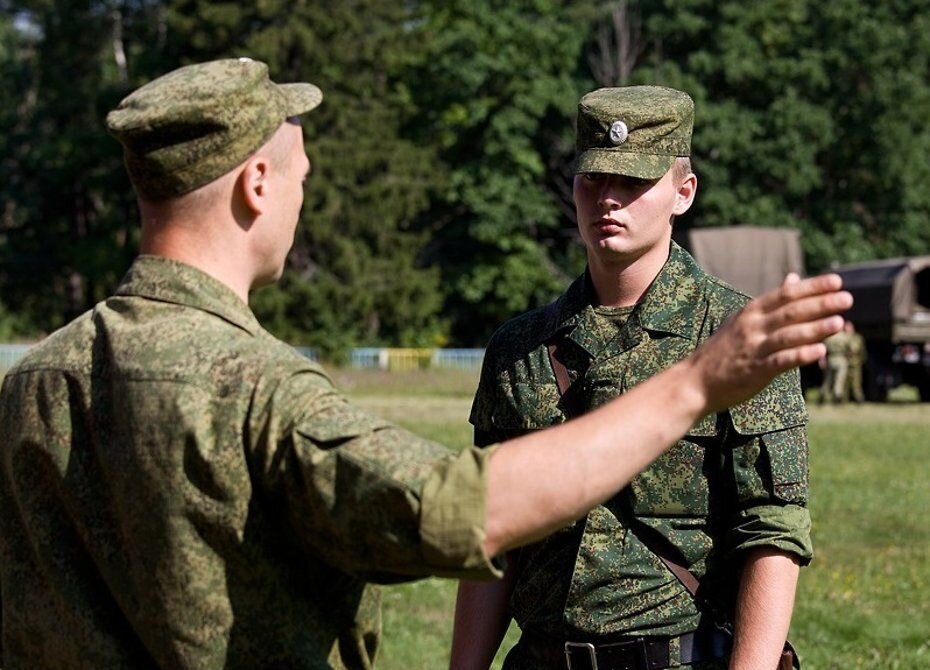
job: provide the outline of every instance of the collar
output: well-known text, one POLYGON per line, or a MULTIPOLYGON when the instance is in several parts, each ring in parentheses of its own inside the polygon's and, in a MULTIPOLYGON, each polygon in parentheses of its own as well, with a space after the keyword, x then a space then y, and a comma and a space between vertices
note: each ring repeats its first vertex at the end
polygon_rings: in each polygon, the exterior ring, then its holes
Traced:
POLYGON ((116 291, 117 296, 135 296, 163 302, 181 305, 208 312, 254 335, 258 334, 261 328, 250 308, 227 286, 213 277, 194 267, 176 260, 158 256, 142 255, 135 260, 116 291))
MULTIPOLYGON (((694 336, 695 307, 699 304, 703 293, 701 279, 706 275, 690 255, 677 244, 672 241, 668 259, 640 300, 630 316, 629 325, 637 324, 647 331, 665 333, 689 339, 694 336)), ((600 347, 588 334, 589 328, 577 328, 583 324, 590 324, 595 317, 591 304, 594 293, 590 278, 587 271, 577 278, 557 302, 553 311, 554 317, 548 325, 550 337, 564 332, 593 356, 600 347)))

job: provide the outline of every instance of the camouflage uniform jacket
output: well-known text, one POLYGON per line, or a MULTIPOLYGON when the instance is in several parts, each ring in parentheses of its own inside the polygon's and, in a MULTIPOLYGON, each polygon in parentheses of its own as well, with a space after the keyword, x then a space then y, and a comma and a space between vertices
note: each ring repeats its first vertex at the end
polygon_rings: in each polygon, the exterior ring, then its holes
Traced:
MULTIPOLYGON (((748 403, 700 420, 680 442, 615 497, 582 519, 516 555, 518 576, 511 598, 511 613, 523 629, 553 637, 589 634, 673 635, 695 629, 702 621, 692 597, 640 539, 646 532, 669 541, 695 573, 705 576, 723 607, 733 603, 735 580, 732 560, 740 551, 764 545, 796 554, 805 564, 811 557, 807 504, 807 468, 806 411, 796 373, 782 376, 748 403)), ((668 261, 622 327, 595 313, 587 275, 582 276, 551 306, 531 311, 504 324, 490 341, 471 417, 479 446, 565 421, 568 416, 597 407, 685 357, 748 299, 701 270, 687 253, 673 243, 668 261), (561 398, 545 347, 556 341, 573 383, 561 398)))
POLYGON ((371 668, 380 635, 380 600, 367 580, 396 580, 434 574, 476 578, 492 571, 480 548, 485 509, 485 456, 473 448, 454 458, 446 450, 350 406, 319 367, 261 329, 250 310, 229 288, 194 268, 168 259, 142 256, 135 263, 115 295, 47 339, 5 376, 0 401, 0 423, 4 431, 0 469, 0 571, 4 668, 371 668))

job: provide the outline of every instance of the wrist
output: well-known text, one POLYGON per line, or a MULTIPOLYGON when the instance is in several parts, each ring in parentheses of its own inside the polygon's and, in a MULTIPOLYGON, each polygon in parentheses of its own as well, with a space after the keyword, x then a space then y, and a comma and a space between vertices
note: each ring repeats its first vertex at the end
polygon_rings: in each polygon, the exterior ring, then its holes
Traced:
POLYGON ((681 408, 691 419, 692 425, 714 410, 709 390, 704 377, 700 361, 692 357, 678 363, 667 371, 672 379, 670 405, 681 408))

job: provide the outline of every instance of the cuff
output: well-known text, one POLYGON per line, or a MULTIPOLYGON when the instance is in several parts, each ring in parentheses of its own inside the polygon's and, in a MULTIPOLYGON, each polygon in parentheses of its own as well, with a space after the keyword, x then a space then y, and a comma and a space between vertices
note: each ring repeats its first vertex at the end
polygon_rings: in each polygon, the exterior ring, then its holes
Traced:
POLYGON ((813 551, 810 533, 811 521, 809 510, 804 507, 788 504, 755 507, 739 512, 734 519, 727 538, 728 553, 732 554, 759 547, 774 548, 796 556, 802 566, 809 564, 813 556, 813 551))
POLYGON ((470 448, 462 451, 457 457, 447 460, 432 473, 423 487, 420 526, 425 558, 433 574, 464 579, 485 579, 502 576, 504 563, 485 556, 482 544, 485 538, 487 479, 487 464, 495 448, 486 449, 470 448))

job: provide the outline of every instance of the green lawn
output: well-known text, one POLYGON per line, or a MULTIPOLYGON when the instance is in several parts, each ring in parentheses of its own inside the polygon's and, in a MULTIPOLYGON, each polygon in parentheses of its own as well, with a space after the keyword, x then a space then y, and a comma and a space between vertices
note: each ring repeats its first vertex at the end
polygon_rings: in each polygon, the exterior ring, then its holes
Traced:
MULTIPOLYGON (((930 414, 930 405, 903 402, 886 405, 813 408, 810 430, 812 449, 812 503, 816 557, 814 563, 803 571, 791 636, 801 651, 806 670, 849 669, 930 669, 930 414)), ((431 372, 389 375, 336 373, 336 382, 359 403, 419 433, 459 449, 470 443, 471 433, 467 418, 475 375, 431 372)), ((385 589, 385 640, 378 670, 434 670, 446 667, 455 589, 454 582, 434 579, 385 589)))

